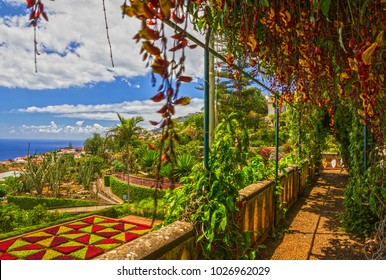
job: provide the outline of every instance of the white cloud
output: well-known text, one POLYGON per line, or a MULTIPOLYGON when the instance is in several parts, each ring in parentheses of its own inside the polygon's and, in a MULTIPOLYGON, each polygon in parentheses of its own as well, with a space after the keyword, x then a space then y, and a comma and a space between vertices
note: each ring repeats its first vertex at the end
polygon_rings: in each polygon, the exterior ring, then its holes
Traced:
POLYGON ((23 125, 19 128, 13 129, 10 133, 15 135, 20 134, 20 135, 39 136, 60 137, 64 138, 77 136, 78 137, 88 137, 94 133, 98 133, 103 134, 107 131, 108 127, 105 127, 97 123, 90 125, 83 126, 83 122, 76 122, 75 125, 64 125, 56 124, 53 120, 49 124, 45 125, 23 125))
MULTIPOLYGON (((141 116, 146 120, 140 124, 147 129, 153 128, 149 123, 150 120, 160 120, 160 115, 155 112, 163 105, 160 103, 155 103, 150 100, 141 101, 137 100, 135 101, 128 101, 119 103, 88 105, 81 104, 75 105, 70 105, 66 104, 41 107, 32 106, 27 108, 19 109, 16 112, 25 113, 45 113, 52 114, 57 117, 61 117, 81 119, 92 120, 114 121, 118 121, 117 114, 118 112, 126 118, 130 118, 134 116, 141 116)), ((200 112, 204 105, 203 99, 193 98, 188 106, 176 106, 176 113, 175 117, 183 116, 191 113, 200 112)), ((83 126, 83 121, 77 121, 76 126, 83 126)))
MULTIPOLYGON (((37 33, 38 49, 41 53, 38 57, 38 74, 34 73, 33 45, 33 29, 28 26, 28 15, 0 17, 0 86, 39 89, 66 88, 72 86, 79 86, 102 81, 106 82, 113 81, 117 76, 130 77, 142 75, 147 71, 139 53, 140 47, 132 38, 140 26, 139 20, 126 17, 122 20, 120 3, 114 0, 105 0, 107 12, 110 37, 112 45, 115 68, 111 67, 109 50, 105 30, 105 25, 101 1, 84 0, 46 1, 44 3, 49 16, 50 22, 41 22, 37 33)), ((187 75, 201 75, 203 70, 203 53, 199 47, 194 50, 187 50, 187 75)), ((6 0, 4 3, 25 5, 25 0, 6 0)))

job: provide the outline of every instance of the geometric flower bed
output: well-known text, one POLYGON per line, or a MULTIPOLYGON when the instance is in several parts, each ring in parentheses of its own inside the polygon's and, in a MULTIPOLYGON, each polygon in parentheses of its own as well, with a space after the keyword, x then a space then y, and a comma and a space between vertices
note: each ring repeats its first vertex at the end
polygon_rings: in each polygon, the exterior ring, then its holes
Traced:
POLYGON ((14 260, 18 259, 31 260, 79 260, 90 259, 115 248, 148 232, 150 227, 145 225, 94 215, 67 223, 47 228, 20 236, 2 241, 0 241, 0 260, 14 260))

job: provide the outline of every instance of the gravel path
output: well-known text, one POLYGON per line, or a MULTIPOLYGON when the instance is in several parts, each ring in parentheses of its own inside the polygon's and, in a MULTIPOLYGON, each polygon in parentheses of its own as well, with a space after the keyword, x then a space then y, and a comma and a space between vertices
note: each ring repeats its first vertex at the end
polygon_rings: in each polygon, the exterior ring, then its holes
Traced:
POLYGON ((366 259, 363 248, 363 240, 357 238, 345 233, 341 226, 340 219, 340 215, 343 210, 343 201, 344 191, 347 185, 348 175, 346 172, 338 170, 324 170, 306 197, 301 197, 295 205, 288 211, 286 220, 283 225, 283 231, 276 239, 271 238, 265 241, 266 249, 261 249, 259 253, 261 259, 284 260, 313 260, 317 259, 332 260, 357 260, 366 259))

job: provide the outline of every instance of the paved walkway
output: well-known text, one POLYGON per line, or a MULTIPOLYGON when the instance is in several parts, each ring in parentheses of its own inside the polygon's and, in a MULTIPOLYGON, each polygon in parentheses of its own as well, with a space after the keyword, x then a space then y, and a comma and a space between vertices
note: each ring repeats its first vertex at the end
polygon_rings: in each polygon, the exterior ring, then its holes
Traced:
POLYGON ((325 259, 333 260, 362 259, 366 259, 363 248, 363 240, 358 239, 345 233, 340 222, 340 215, 343 210, 343 203, 344 191, 347 185, 348 174, 339 170, 325 170, 320 176, 314 186, 306 197, 301 197, 295 205, 291 208, 287 214, 287 218, 283 225, 284 230, 277 239, 270 239, 265 242, 267 249, 261 249, 259 253, 261 259, 284 260, 302 260, 325 259))
MULTIPOLYGON (((132 215, 129 215, 122 218, 120 219, 130 222, 141 224, 149 226, 153 225, 152 224, 152 220, 153 219, 144 217, 132 215)), ((154 222, 154 225, 156 225, 162 222, 161 220, 157 220, 157 218, 154 222)))
POLYGON ((52 209, 48 210, 49 212, 53 212, 57 211, 61 213, 63 212, 74 213, 80 213, 91 212, 99 210, 110 207, 114 206, 112 205, 96 205, 98 206, 93 206, 75 207, 64 208, 52 209))

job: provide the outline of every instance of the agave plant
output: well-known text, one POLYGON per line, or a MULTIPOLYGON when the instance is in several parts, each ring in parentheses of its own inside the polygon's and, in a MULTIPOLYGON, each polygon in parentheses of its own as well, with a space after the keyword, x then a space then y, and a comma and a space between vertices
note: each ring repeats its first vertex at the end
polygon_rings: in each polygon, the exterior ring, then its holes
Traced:
POLYGON ((191 171, 194 164, 195 164, 194 160, 192 156, 188 154, 184 154, 179 157, 178 157, 174 171, 174 173, 175 179, 179 180, 180 179, 183 177, 188 176, 191 171))
POLYGON ((147 150, 143 155, 140 161, 143 171, 148 172, 153 172, 158 161, 158 154, 156 151, 152 150, 147 150))

